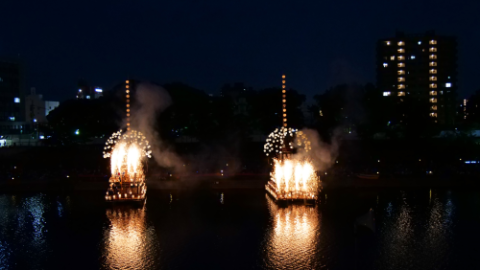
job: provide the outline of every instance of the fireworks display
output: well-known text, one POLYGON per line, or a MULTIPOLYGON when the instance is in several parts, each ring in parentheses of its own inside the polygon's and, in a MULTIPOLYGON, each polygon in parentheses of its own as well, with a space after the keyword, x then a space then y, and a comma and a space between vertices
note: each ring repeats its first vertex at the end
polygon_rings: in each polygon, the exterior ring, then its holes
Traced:
POLYGON ((103 153, 103 158, 110 158, 111 176, 109 181, 110 185, 105 197, 107 201, 130 200, 143 200, 146 194, 145 175, 145 170, 142 163, 148 158, 151 158, 152 151, 148 141, 144 135, 140 132, 130 128, 130 93, 129 80, 126 80, 126 108, 127 132, 123 134, 122 130, 114 133, 106 142, 103 153))
POLYGON ((295 151, 301 151, 304 155, 311 151, 311 144, 304 132, 287 127, 285 75, 282 75, 282 93, 283 115, 283 127, 275 129, 267 138, 264 147, 265 154, 273 159, 273 170, 270 174, 271 178, 266 186, 266 190, 277 200, 292 200, 303 199, 316 200, 320 186, 319 185, 320 180, 315 170, 309 157, 305 155, 294 157, 293 155, 295 151))

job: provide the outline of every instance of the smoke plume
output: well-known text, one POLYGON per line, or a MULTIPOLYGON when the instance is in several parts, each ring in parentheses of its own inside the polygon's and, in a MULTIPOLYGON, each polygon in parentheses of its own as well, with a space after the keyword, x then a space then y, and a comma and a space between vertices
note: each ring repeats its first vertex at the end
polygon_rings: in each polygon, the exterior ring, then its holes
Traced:
POLYGON ((303 131, 311 143, 311 150, 307 152, 302 148, 293 156, 293 159, 301 160, 306 158, 310 159, 316 170, 324 171, 330 168, 334 163, 338 155, 339 147, 339 137, 338 132, 335 132, 330 144, 323 142, 320 138, 319 134, 315 130, 309 129, 303 129, 303 131))
POLYGON ((160 137, 156 128, 157 116, 168 107, 171 105, 172 101, 167 91, 160 87, 152 84, 143 83, 136 87, 136 95, 135 93, 136 102, 135 106, 132 110, 132 120, 131 122, 132 128, 141 132, 145 135, 152 148, 152 154, 156 162, 159 166, 171 168, 178 170, 183 164, 180 158, 160 140, 160 137))

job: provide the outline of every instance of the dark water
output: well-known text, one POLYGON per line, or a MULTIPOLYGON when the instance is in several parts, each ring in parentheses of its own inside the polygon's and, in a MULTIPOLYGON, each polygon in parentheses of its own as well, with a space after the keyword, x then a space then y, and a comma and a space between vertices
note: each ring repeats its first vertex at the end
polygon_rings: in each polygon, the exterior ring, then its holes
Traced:
POLYGON ((279 207, 272 203, 263 191, 238 191, 226 190, 222 192, 207 191, 172 193, 149 190, 147 204, 140 208, 107 206, 102 199, 102 192, 97 193, 12 195, 0 193, 0 269, 480 269, 480 192, 475 190, 427 190, 388 190, 336 191, 322 194, 322 201, 314 207, 302 206, 279 207), (376 232, 360 228, 356 237, 353 228, 354 219, 371 208, 375 210, 376 232))

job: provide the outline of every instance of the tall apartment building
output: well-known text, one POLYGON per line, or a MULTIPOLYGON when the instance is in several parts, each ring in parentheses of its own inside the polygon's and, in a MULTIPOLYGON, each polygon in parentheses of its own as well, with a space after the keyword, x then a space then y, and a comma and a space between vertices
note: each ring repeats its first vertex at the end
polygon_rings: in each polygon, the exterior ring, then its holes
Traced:
POLYGON ((25 108, 25 102, 23 90, 24 84, 24 79, 22 66, 17 60, 9 59, 0 59, 0 136, 16 134, 21 134, 25 126, 25 114, 24 116, 25 108))
POLYGON ((424 34, 416 34, 408 35, 402 32, 397 32, 395 37, 382 39, 377 42, 377 86, 386 98, 395 99, 399 104, 408 99, 414 99, 418 101, 425 101, 428 107, 428 113, 433 122, 446 125, 454 124, 456 112, 457 72, 457 42, 455 37, 443 36, 436 35, 434 31, 429 31, 424 34))

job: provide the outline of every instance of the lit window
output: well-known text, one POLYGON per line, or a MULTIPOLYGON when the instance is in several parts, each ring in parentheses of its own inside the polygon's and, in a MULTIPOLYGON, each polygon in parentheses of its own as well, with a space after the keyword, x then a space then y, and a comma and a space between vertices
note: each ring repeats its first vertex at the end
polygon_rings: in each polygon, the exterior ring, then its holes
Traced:
POLYGON ((429 85, 429 88, 437 88, 437 84, 433 83, 429 85))
POLYGON ((86 99, 90 99, 90 96, 88 95, 87 94, 86 99))
POLYGON ((397 50, 399 54, 400 53, 405 53, 405 49, 401 48, 397 50))
POLYGON ((446 78, 451 79, 451 77, 449 76, 446 78))
POLYGON ((33 123, 34 121, 36 124, 37 120, 38 119, 33 119, 33 123))
POLYGON ((445 84, 445 87, 450 88, 452 85, 453 84, 449 82, 445 84))
POLYGON ((443 91, 439 91, 441 96, 442 94, 443 96, 443 91))
POLYGON ((19 97, 15 97, 14 99, 14 103, 20 103, 20 98, 19 97))
POLYGON ((398 77, 398 82, 404 82, 405 80, 405 78, 403 77, 398 77))
POLYGON ((82 92, 81 88, 80 90, 79 88, 78 92, 82 92))
POLYGON ((405 71, 403 70, 398 70, 398 75, 404 75, 405 73, 405 71))
POLYGON ((15 121, 15 117, 9 117, 9 120, 14 121, 15 121))
POLYGON ((387 46, 391 45, 391 42, 389 41, 387 41, 385 42, 387 46))
POLYGON ((400 89, 405 89, 405 85, 401 84, 399 84, 397 88, 400 89))
POLYGON ((430 79, 428 80, 433 81, 437 81, 437 77, 436 76, 432 76, 428 78, 430 79))
POLYGON ((390 56, 390 60, 394 61, 395 60, 395 56, 390 56))
POLYGON ((403 63, 398 63, 398 67, 405 67, 405 64, 403 63))
POLYGON ((389 91, 385 91, 384 93, 383 91, 383 96, 390 96, 391 94, 391 92, 389 91))
POLYGON ((431 105, 431 110, 437 110, 437 105, 433 105, 432 107, 431 105))
POLYGON ((405 60, 405 57, 401 55, 399 57, 398 55, 398 60, 401 61, 405 60))
POLYGON ((431 111, 430 116, 436 118, 437 117, 437 113, 436 112, 432 112, 431 111))
POLYGON ((435 98, 430 98, 429 101, 431 103, 437 103, 437 99, 435 98))
POLYGON ((433 74, 437 74, 437 70, 436 69, 432 69, 428 71, 430 72, 428 73, 433 74))
POLYGON ((96 92, 101 93, 104 91, 100 88, 96 88, 95 91, 96 92))
POLYGON ((409 58, 412 60, 416 59, 415 58, 415 56, 413 55, 409 58))
POLYGON ((388 63, 383 63, 384 68, 388 67, 388 63))
POLYGON ((429 44, 434 45, 438 44, 437 43, 437 41, 435 40, 431 40, 430 39, 429 44))
POLYGON ((437 66, 437 63, 435 62, 431 62, 430 61, 429 66, 437 66))
POLYGON ((430 90, 429 95, 434 96, 438 95, 437 94, 437 91, 431 91, 430 90))
POLYGON ((405 92, 401 91, 399 91, 398 94, 398 96, 405 96, 405 92))
POLYGON ((405 42, 401 41, 400 41, 396 44, 399 46, 404 46, 405 44, 405 42))
POLYGON ((423 43, 420 41, 418 41, 418 45, 421 45, 423 43))
POLYGON ((429 52, 437 52, 437 48, 433 47, 431 47, 430 49, 429 47, 429 52))
POLYGON ((437 56, 434 54, 433 54, 429 56, 429 59, 437 59, 437 56))

